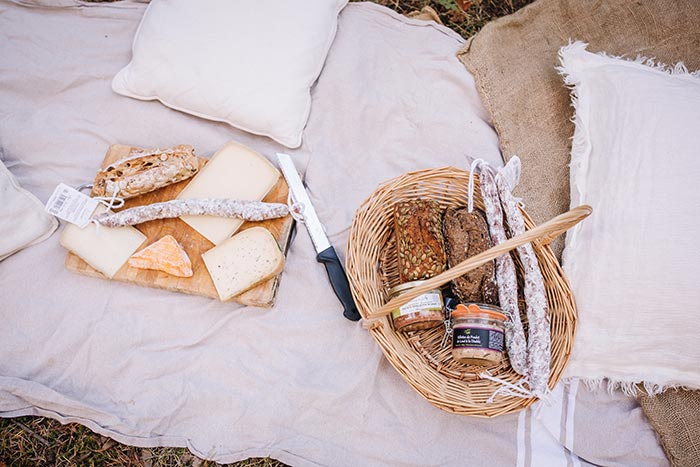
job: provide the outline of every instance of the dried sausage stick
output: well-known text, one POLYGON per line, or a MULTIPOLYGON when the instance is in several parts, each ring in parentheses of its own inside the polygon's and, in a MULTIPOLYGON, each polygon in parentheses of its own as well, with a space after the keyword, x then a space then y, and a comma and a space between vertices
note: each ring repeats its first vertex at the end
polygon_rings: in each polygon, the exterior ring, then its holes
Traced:
MULTIPOLYGON (((527 359, 529 386, 534 394, 540 397, 547 393, 550 367, 550 326, 544 282, 532 244, 528 243, 516 248, 524 270, 524 295, 529 326, 528 337, 527 359)), ((525 232, 524 220, 517 201, 511 193, 511 186, 515 185, 515 181, 506 179, 508 171, 499 172, 495 179, 499 195, 511 235, 515 236, 525 232)))
MULTIPOLYGON (((496 273, 499 292, 499 301, 501 306, 508 318, 506 325, 506 340, 508 353, 511 365, 515 371, 523 376, 527 376, 527 345, 518 307, 518 289, 515 265, 509 253, 496 258, 496 273)), ((499 245, 507 240, 503 221, 503 214, 493 171, 487 164, 481 164, 480 177, 481 192, 489 228, 494 245, 499 245)))
POLYGON ((179 217, 185 215, 206 215, 222 217, 236 217, 248 221, 259 221, 276 218, 283 217, 290 213, 287 204, 275 203, 266 203, 254 201, 244 201, 228 199, 190 199, 188 200, 175 200, 131 208, 115 213, 104 212, 95 216, 93 220, 107 227, 117 227, 138 224, 152 220, 179 217))

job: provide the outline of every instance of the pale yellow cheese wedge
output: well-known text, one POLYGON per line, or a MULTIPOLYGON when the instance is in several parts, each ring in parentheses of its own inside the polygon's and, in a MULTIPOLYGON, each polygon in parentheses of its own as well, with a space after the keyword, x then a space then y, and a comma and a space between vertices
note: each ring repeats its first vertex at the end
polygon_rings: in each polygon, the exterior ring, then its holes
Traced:
MULTIPOLYGON (((177 199, 193 199, 224 198, 248 201, 260 201, 268 194, 277 183, 280 176, 279 171, 264 157, 252 150, 240 144, 233 142, 229 142, 218 151, 177 197, 177 199)), ((211 216, 182 216, 181 219, 217 246, 237 231, 243 221, 236 218, 226 218, 211 216)))
POLYGON ((129 266, 142 269, 158 270, 177 277, 191 277, 193 274, 192 265, 189 257, 183 248, 172 235, 167 235, 131 256, 128 260, 129 266))
POLYGON ((285 259, 275 238, 267 229, 260 227, 252 227, 237 234, 215 247, 204 253, 202 257, 213 281, 221 301, 225 301, 248 290, 280 273, 284 267, 285 259))
MULTIPOLYGON (((147 237, 135 228, 130 226, 111 228, 100 225, 98 229, 92 222, 82 229, 70 223, 65 226, 59 241, 61 245, 81 258, 92 267, 111 279, 133 253, 137 250, 147 237)), ((95 212, 98 213, 107 211, 106 207, 99 205, 95 212)))

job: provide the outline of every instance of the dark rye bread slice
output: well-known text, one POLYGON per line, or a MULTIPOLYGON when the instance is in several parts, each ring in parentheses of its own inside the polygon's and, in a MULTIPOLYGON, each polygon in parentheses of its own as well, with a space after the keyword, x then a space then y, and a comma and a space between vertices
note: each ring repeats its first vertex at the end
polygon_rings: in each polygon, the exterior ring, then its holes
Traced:
MULTIPOLYGON (((443 226, 446 245, 448 266, 453 267, 467 259, 493 247, 486 221, 483 213, 476 209, 470 214, 465 206, 461 208, 448 208, 445 214, 443 226)), ((472 302, 492 304, 498 304, 498 289, 495 278, 495 263, 492 261, 479 267, 452 281, 452 289, 456 296, 463 302, 472 302)))

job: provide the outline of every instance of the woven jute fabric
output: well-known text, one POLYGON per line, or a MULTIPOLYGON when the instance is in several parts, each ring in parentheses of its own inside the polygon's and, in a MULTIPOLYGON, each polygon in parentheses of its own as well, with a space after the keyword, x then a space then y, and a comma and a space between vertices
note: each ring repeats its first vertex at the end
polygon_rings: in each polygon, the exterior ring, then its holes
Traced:
MULTIPOLYGON (((502 153, 506 160, 517 154, 523 162, 521 182, 515 194, 523 198, 528 212, 536 223, 541 223, 569 209, 569 168, 571 141, 574 129, 571 119, 573 115, 569 93, 557 71, 559 48, 574 39, 589 43, 588 50, 633 58, 638 56, 655 57, 658 62, 673 64, 682 61, 691 70, 700 69, 700 3, 696 0, 538 0, 515 13, 487 24, 480 32, 469 40, 458 54, 461 61, 474 76, 480 93, 499 136, 502 153)), ((563 239, 559 238, 551 245, 558 257, 563 249, 563 239)))
POLYGON ((662 394, 654 397, 644 395, 639 398, 643 411, 658 434, 662 445, 673 467, 695 467, 700 466, 700 391, 668 390, 662 394))

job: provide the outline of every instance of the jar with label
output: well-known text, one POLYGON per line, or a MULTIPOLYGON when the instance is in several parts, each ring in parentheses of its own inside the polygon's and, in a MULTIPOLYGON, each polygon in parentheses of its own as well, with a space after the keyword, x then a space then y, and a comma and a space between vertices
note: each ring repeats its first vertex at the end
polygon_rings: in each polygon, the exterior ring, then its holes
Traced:
POLYGON ((497 364, 502 361, 504 349, 505 322, 507 318, 499 307, 490 305, 470 303, 472 304, 459 304, 451 314, 453 334, 452 347, 452 355, 453 359, 465 364, 488 366, 497 364))
MULTIPOLYGON (((444 306, 442 293, 440 289, 432 289, 420 295, 397 309, 393 310, 392 315, 395 329, 402 332, 428 329, 442 325, 444 321, 444 306)), ((399 296, 425 281, 413 281, 404 283, 389 290, 391 298, 399 296)))

